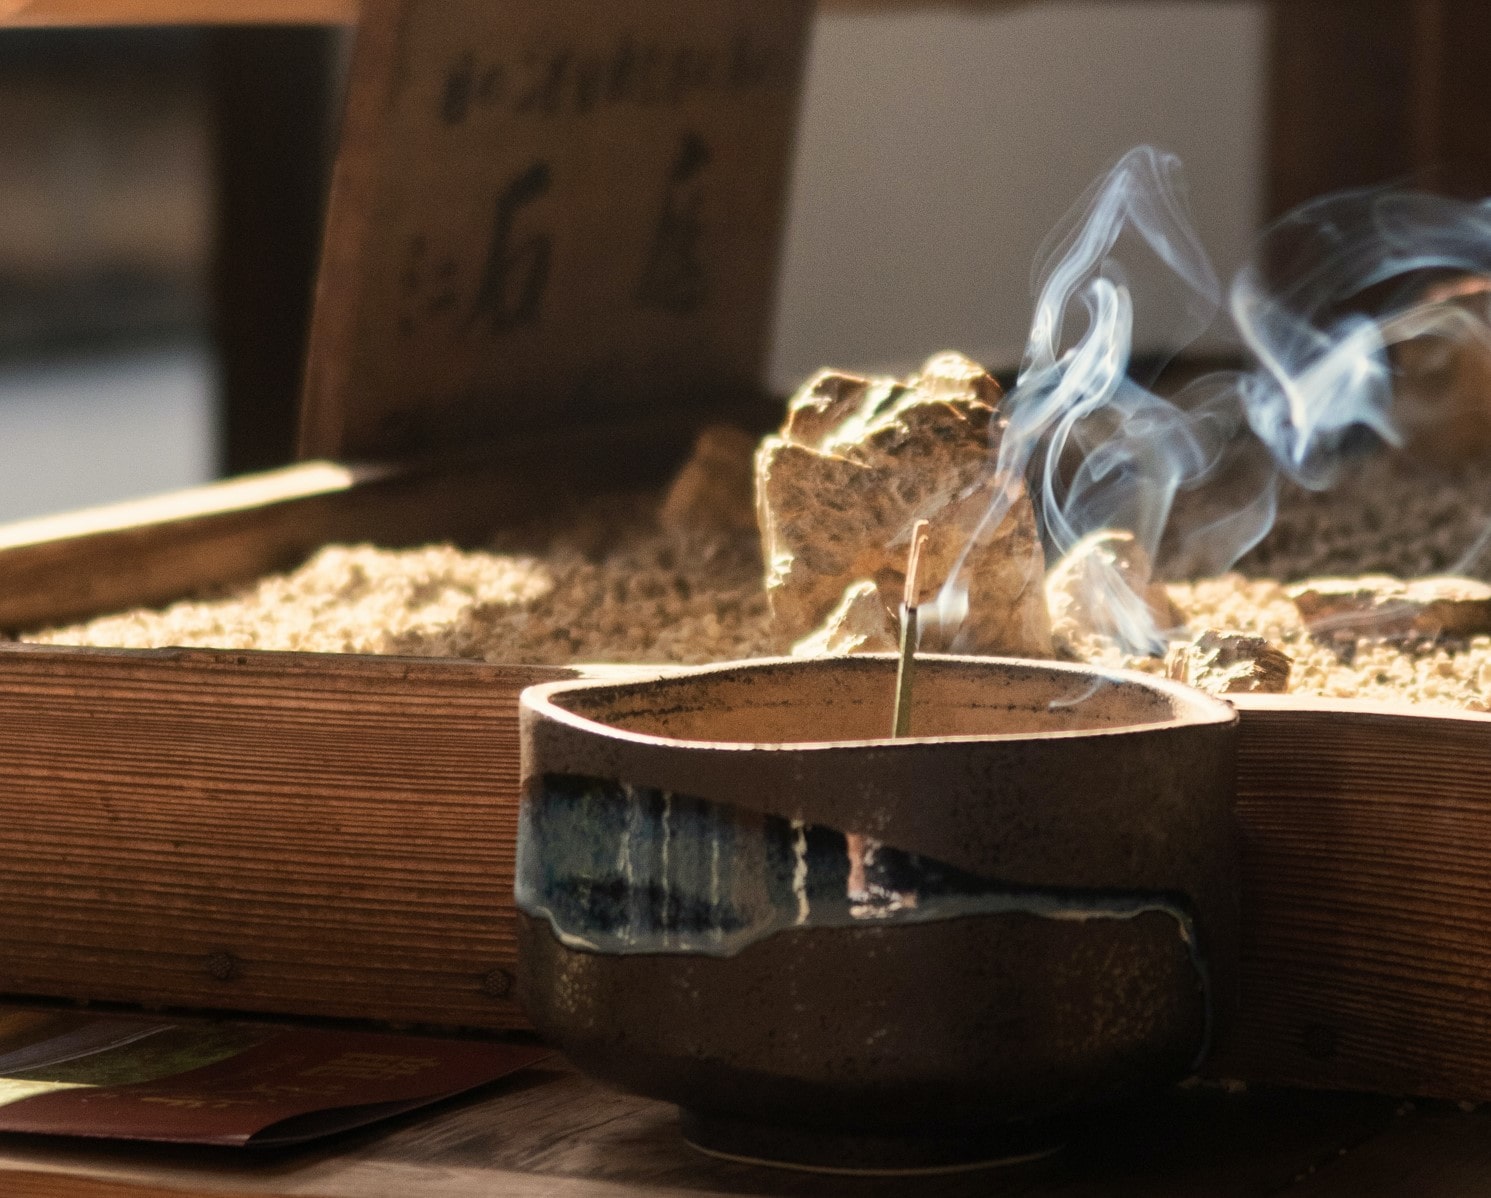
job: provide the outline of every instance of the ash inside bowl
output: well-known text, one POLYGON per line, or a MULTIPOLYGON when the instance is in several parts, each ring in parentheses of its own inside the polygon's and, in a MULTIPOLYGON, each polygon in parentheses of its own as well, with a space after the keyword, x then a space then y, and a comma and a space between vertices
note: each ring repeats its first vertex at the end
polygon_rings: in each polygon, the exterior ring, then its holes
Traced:
MULTIPOLYGON (((557 707, 610 728, 685 741, 753 744, 800 744, 880 740, 887 736, 887 701, 895 679, 894 661, 883 658, 822 659, 767 665, 741 672, 728 668, 699 675, 649 680, 645 685, 580 688, 553 700, 557 707)), ((1009 663, 996 668, 969 668, 970 658, 956 663, 942 657, 919 670, 912 735, 916 737, 1023 736, 1159 725, 1196 715, 1191 693, 1060 663, 1009 663)), ((1199 709, 1214 716, 1215 703, 1199 709)))

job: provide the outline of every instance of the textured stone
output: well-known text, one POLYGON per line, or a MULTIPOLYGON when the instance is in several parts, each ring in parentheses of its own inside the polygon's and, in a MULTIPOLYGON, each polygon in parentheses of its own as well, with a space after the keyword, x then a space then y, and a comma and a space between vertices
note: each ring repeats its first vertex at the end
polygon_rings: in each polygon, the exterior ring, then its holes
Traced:
POLYGON ((1093 635, 1118 638, 1129 646, 1183 626, 1186 620, 1162 584, 1151 580, 1152 567, 1148 554, 1132 533, 1125 530, 1101 530, 1080 539, 1048 574, 1044 590, 1055 636, 1072 642, 1093 635), (1125 623, 1148 620, 1149 628, 1124 628, 1125 623), (1142 601, 1142 609, 1133 603, 1133 598, 1142 601))
POLYGON ((1262 637, 1212 631, 1207 631, 1171 652, 1167 662, 1171 678, 1215 695, 1238 693, 1283 693, 1287 691, 1293 663, 1288 655, 1262 637))
POLYGON ((817 630, 793 646, 792 656, 807 657, 896 651, 899 647, 899 627, 896 619, 884 603, 876 584, 867 581, 851 585, 846 591, 840 603, 817 630))
POLYGON ((659 523, 667 530, 732 533, 748 531, 755 527, 753 461, 758 439, 738 428, 726 425, 715 425, 704 428, 697 437, 691 456, 676 476, 659 511, 659 523))
POLYGON ((1366 575, 1357 577, 1314 579, 1289 589, 1288 594, 1313 635, 1324 640, 1344 640, 1370 636, 1391 639, 1434 639, 1441 636, 1466 637, 1491 633, 1491 586, 1475 580, 1448 575, 1405 580, 1385 575, 1366 575))
POLYGON ((943 628, 930 605, 923 607, 922 649, 1048 656, 1052 650, 1043 586, 1044 558, 1030 501, 1020 478, 1002 488, 992 469, 1006 422, 997 413, 998 385, 980 366, 956 354, 944 354, 930 360, 919 375, 904 381, 824 373, 811 380, 791 402, 782 432, 763 441, 756 458, 756 492, 772 613, 784 637, 802 638, 821 625, 855 583, 873 582, 887 611, 899 611, 911 528, 919 518, 931 521, 930 537, 923 558, 924 604, 935 598, 967 549, 958 581, 966 587, 967 613, 955 627, 943 628), (997 501, 1006 505, 1001 519, 985 519, 997 501))

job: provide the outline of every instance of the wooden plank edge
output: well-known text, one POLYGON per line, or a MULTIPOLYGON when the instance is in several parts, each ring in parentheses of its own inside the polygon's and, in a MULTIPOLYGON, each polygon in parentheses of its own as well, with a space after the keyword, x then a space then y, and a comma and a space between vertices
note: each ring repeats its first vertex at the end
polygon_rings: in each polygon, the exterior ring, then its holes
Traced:
POLYGON ((1476 712, 1449 704, 1431 704, 1284 694, 1237 694, 1226 696, 1227 701, 1237 709, 1245 723, 1250 715, 1281 715, 1295 714, 1345 718, 1380 717, 1430 722, 1430 727, 1446 721, 1464 721, 1471 724, 1491 724, 1491 713, 1476 712))
MULTIPOLYGON (((285 1167, 266 1171, 248 1159, 236 1168, 229 1161, 212 1170, 176 1159, 146 1162, 137 1157, 101 1158, 102 1163, 60 1163, 46 1171, 27 1167, 28 1156, 40 1154, 24 1150, 13 1154, 14 1162, 0 1158, 0 1190, 6 1198, 350 1198, 493 1198, 656 1198, 662 1191, 652 1183, 464 1164, 420 1164, 381 1159, 361 1159, 354 1150, 344 1161, 334 1153, 289 1175, 285 1167)), ((728 1190, 666 1185, 668 1198, 727 1198, 728 1190)))
POLYGON ((131 531, 146 526, 199 520, 263 507, 344 493, 354 487, 400 474, 398 467, 373 465, 352 466, 323 461, 310 461, 279 469, 127 501, 25 520, 0 526, 0 552, 131 531))
POLYGON ((217 1187, 206 1188, 192 1182, 121 1180, 87 1176, 76 1172, 14 1171, 0 1164, 6 1198, 255 1198, 247 1190, 228 1191, 217 1187))
MULTIPOLYGON (((356 24, 360 9, 359 0, 8 0, 0 5, 0 24, 21 27, 111 26, 162 24, 356 24)), ((1015 8, 1030 4, 1031 0, 819 0, 822 7, 832 10, 883 12, 934 9, 986 10, 1015 8)))
MULTIPOLYGON (((446 540, 468 546, 484 544, 493 532, 544 512, 567 499, 611 491, 658 487, 688 451, 696 424, 652 415, 579 429, 562 429, 513 437, 501 447, 477 447, 464 454, 410 463, 356 464, 313 462, 134 502, 0 527, 0 630, 14 633, 138 607, 150 607, 248 582, 295 566, 328 543, 373 542, 392 549, 446 540)), ((760 423, 764 410, 740 415, 760 423)))
POLYGON ((420 680, 462 675, 525 686, 541 682, 588 676, 592 670, 597 677, 628 676, 633 672, 651 673, 653 667, 609 666, 560 666, 488 662, 467 658, 406 656, 251 649, 222 649, 195 647, 171 647, 143 649, 41 644, 15 642, 0 644, 0 667, 16 663, 29 663, 45 668, 48 664, 74 667, 85 662, 105 670, 117 666, 133 672, 143 665, 230 671, 241 677, 247 670, 284 678, 307 676, 326 678, 420 680))
POLYGON ((114 26, 161 24, 347 24, 357 21, 359 0, 3 0, 0 4, 0 25, 27 27, 114 26))
POLYGON ((64 622, 115 609, 162 603, 211 586, 236 582, 285 566, 310 551, 327 531, 350 524, 349 515, 381 495, 406 493, 410 472, 403 467, 314 462, 138 500, 23 522, 0 528, 0 574, 7 582, 0 594, 0 629, 20 630, 35 625, 64 622))

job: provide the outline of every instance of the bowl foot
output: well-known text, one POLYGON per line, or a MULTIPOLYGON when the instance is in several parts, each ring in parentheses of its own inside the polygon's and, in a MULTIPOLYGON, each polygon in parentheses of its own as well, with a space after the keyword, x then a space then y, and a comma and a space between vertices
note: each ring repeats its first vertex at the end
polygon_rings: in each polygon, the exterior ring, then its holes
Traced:
POLYGON ((861 1134, 761 1123, 681 1109, 680 1128, 687 1143, 709 1156, 735 1162, 814 1172, 866 1176, 910 1176, 967 1171, 1024 1164, 1053 1155, 1065 1144, 1061 1128, 1054 1122, 1009 1123, 945 1132, 934 1129, 901 1135, 861 1134))

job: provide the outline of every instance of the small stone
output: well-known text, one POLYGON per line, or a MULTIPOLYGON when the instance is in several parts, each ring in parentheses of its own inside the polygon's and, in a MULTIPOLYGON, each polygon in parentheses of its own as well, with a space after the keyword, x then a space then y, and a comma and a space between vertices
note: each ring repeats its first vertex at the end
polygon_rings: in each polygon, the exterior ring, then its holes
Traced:
POLYGON ((1205 631, 1188 643, 1173 650, 1166 661, 1171 678, 1215 695, 1242 693, 1286 693, 1293 664, 1292 659, 1280 649, 1263 638, 1233 633, 1205 631))
POLYGON ((887 608, 875 583, 864 581, 848 587, 842 600, 819 629, 793 646, 791 655, 799 657, 833 656, 860 653, 893 652, 899 649, 899 629, 896 619, 887 608))
POLYGON ((924 602, 936 597, 957 566, 961 613, 945 630, 931 607, 924 607, 922 649, 1050 657, 1052 646, 1043 590, 1044 558, 1031 504, 1021 478, 1004 487, 993 469, 1006 421, 997 414, 998 385, 980 366, 957 354, 942 354, 928 361, 921 374, 908 380, 870 379, 829 372, 814 377, 791 402, 782 432, 763 441, 756 458, 756 493, 766 569, 766 586, 774 620, 784 638, 806 638, 832 614, 849 588, 868 579, 888 611, 900 608, 911 528, 919 518, 930 521, 930 535, 922 560, 924 602), (987 518, 997 504, 1004 512, 998 519, 987 518))
POLYGON ((1114 529, 1097 531, 1080 539, 1047 575, 1045 593, 1054 636, 1070 643, 1092 635, 1108 637, 1129 646, 1157 641, 1158 635, 1184 626, 1185 619, 1162 583, 1151 581, 1152 566, 1147 552, 1130 531, 1114 529))
POLYGON ((1491 585, 1467 578, 1438 576, 1406 580, 1384 575, 1367 575, 1356 577, 1314 579, 1289 589, 1288 593, 1313 636, 1328 641, 1371 637, 1396 640, 1414 639, 1433 640, 1444 636, 1466 638, 1491 632, 1491 585))
POLYGON ((734 426, 716 425, 703 429, 697 437, 691 456, 676 476, 659 511, 659 524, 669 531, 717 532, 726 534, 750 531, 757 527, 754 500, 753 463, 758 439, 734 426))

